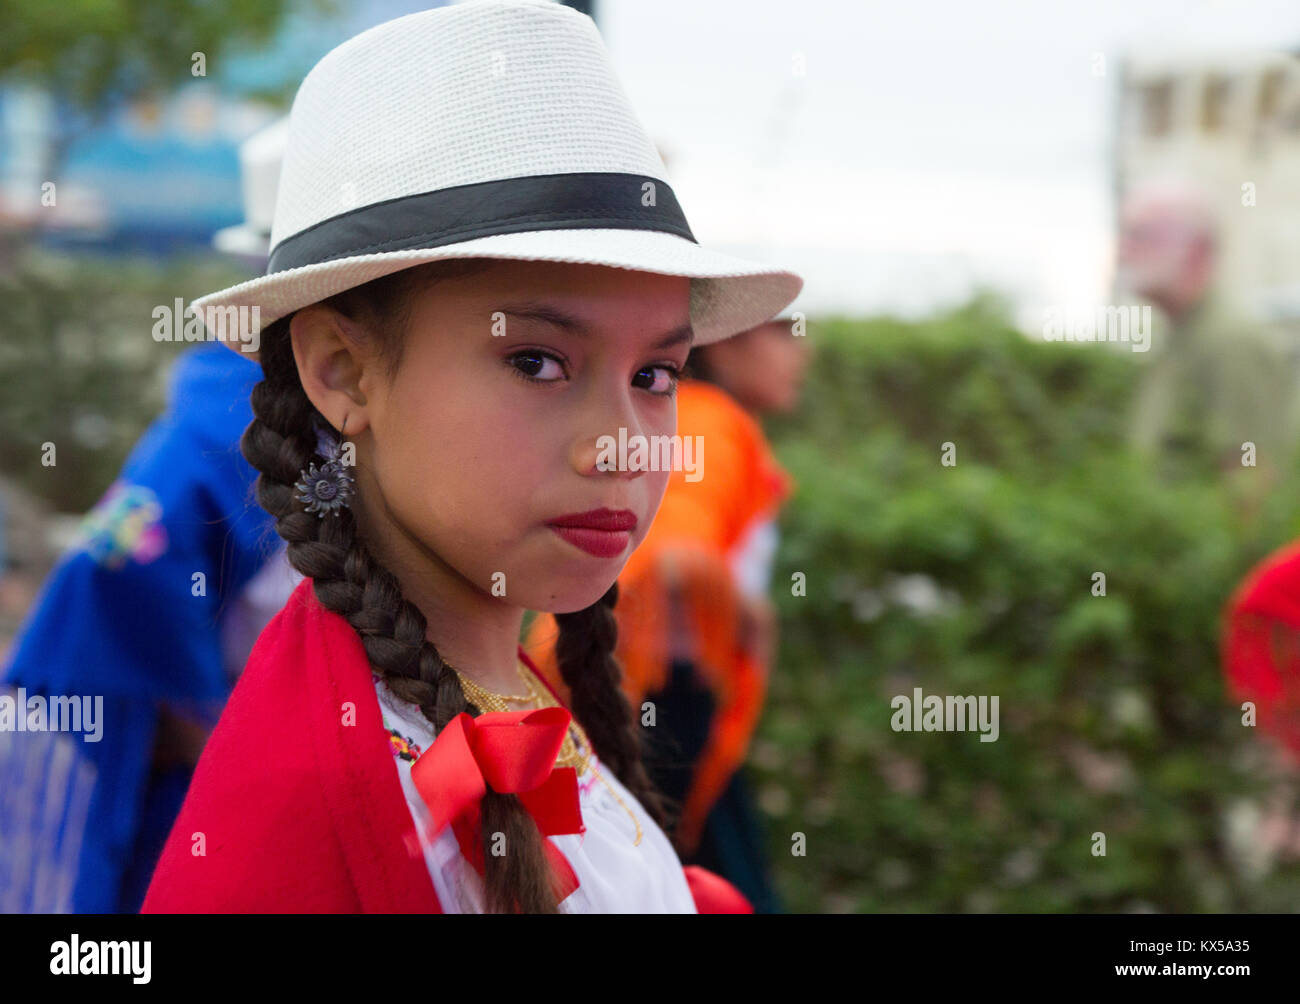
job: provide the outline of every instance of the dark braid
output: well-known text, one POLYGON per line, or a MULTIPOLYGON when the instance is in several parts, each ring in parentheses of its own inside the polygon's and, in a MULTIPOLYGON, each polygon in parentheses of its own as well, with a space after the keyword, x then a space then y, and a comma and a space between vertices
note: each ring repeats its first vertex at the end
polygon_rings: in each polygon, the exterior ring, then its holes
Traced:
POLYGON ((642 759, 641 728, 622 687, 622 668, 614 656, 617 639, 617 622, 613 613, 618 597, 617 580, 597 603, 576 612, 554 615, 559 631, 555 646, 556 659, 561 675, 570 691, 573 714, 582 724, 602 764, 612 770, 662 829, 667 827, 667 815, 664 798, 649 776, 642 759))
MULTIPOLYGON (((324 607, 344 617, 359 635, 372 668, 398 697, 418 706, 437 734, 462 710, 476 717, 482 712, 466 700, 455 673, 426 636, 427 622, 422 612, 405 598, 396 577, 376 559, 358 532, 354 514, 347 507, 323 520, 305 510, 293 487, 308 463, 318 458, 315 425, 329 427, 302 388, 289 337, 290 315, 268 326, 261 336, 262 380, 251 393, 254 418, 241 439, 242 454, 259 472, 256 489, 259 504, 276 518, 276 530, 286 542, 289 562, 312 581, 314 594, 324 607)), ((572 712, 587 733, 597 754, 662 825, 663 814, 657 792, 643 767, 629 705, 619 686, 621 672, 612 655, 616 632, 612 611, 617 595, 616 583, 601 600, 584 610, 561 616, 561 668, 572 695, 572 712)), ((539 830, 517 796, 489 790, 480 804, 487 909, 492 912, 556 913, 559 905, 539 830), (493 854, 493 834, 504 833, 508 854, 493 854)), ((324 301, 378 336, 393 373, 399 362, 412 292, 437 278, 475 273, 490 262, 467 258, 415 266, 372 281, 324 301)))

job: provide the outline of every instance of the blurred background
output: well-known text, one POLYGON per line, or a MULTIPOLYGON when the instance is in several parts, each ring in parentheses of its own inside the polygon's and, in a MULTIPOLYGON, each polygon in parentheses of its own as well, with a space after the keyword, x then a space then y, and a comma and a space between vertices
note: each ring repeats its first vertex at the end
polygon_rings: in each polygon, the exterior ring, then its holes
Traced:
MULTIPOLYGON (((1225 605, 1253 566, 1300 535, 1295 409, 1300 352, 1300 6, 1262 1, 1109 0, 1076 8, 1025 2, 899 4, 757 0, 589 3, 633 103, 663 151, 672 183, 702 244, 787 264, 808 280, 796 307, 814 349, 797 409, 765 418, 767 434, 798 490, 783 510, 772 592, 781 624, 766 706, 748 756, 776 888, 794 911, 1292 911, 1300 901, 1300 782, 1280 718, 1269 731, 1247 725, 1221 656, 1225 605), (893 731, 891 700, 919 687, 925 694, 1000 695, 1000 737, 893 731), (1128 339, 1063 338, 1050 319, 1149 306, 1150 352, 1128 339)), ((8 0, 0 44, 0 568, 0 644, 9 644, 53 565, 162 404, 170 365, 187 345, 154 340, 152 310, 260 274, 255 243, 242 245, 241 145, 284 120, 300 79, 326 51, 368 26, 437 4, 391 0, 125 0, 58 4, 8 0), (42 443, 59 443, 60 463, 42 465, 42 443)))

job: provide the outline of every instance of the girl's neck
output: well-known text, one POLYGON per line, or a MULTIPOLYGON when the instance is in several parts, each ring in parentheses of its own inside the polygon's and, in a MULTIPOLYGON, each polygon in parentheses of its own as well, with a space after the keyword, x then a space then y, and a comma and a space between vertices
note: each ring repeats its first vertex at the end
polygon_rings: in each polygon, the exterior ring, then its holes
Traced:
POLYGON ((387 513, 369 517, 357 506, 358 527, 374 558, 396 576, 405 599, 415 605, 427 619, 426 638, 434 644, 443 660, 488 691, 513 694, 519 692, 520 681, 517 669, 519 637, 524 613, 523 608, 511 605, 468 581, 422 543, 404 531, 387 513))

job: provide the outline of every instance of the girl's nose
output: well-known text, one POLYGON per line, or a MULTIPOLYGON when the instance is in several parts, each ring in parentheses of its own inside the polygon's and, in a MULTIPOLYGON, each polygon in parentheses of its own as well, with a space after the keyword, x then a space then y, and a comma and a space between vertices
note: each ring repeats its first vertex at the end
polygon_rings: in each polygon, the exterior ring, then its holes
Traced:
POLYGON ((676 428, 676 414, 674 406, 671 429, 655 428, 652 422, 648 428, 639 397, 644 392, 625 384, 620 386, 622 368, 615 367, 615 376, 592 380, 586 389, 575 418, 581 433, 575 437, 570 451, 573 468, 582 475, 613 475, 634 478, 645 474, 645 466, 627 463, 632 457, 633 446, 639 440, 652 441, 652 435, 663 433, 672 434, 676 428), (631 465, 641 469, 628 470, 631 465))
POLYGON ((584 476, 602 475, 632 479, 639 477, 646 473, 645 469, 629 469, 637 465, 627 463, 639 434, 625 428, 621 435, 618 428, 606 433, 582 437, 575 443, 571 453, 571 461, 576 472, 584 476))

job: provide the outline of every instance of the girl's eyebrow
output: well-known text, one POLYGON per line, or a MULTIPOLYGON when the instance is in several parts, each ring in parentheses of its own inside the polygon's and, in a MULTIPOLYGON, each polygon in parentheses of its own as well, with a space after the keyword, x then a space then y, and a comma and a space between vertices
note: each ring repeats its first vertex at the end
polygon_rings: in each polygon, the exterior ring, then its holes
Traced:
MULTIPOLYGON (((523 319, 539 320, 556 325, 576 335, 585 336, 590 334, 590 326, 582 319, 548 304, 527 303, 497 308, 501 313, 523 319)), ((672 347, 682 343, 691 343, 694 338, 693 328, 689 322, 670 331, 661 339, 650 347, 657 350, 672 347)))

